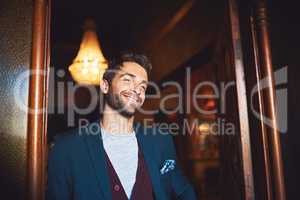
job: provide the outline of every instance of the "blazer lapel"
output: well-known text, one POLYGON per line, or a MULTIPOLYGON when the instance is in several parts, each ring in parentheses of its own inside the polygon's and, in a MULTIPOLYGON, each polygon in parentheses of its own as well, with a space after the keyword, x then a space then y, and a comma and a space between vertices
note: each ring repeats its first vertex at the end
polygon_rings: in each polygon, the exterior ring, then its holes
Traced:
POLYGON ((136 133, 138 142, 143 154, 146 164, 148 170, 151 178, 152 186, 154 190, 155 196, 157 200, 166 199, 161 186, 159 168, 157 162, 157 157, 155 157, 156 153, 155 148, 151 142, 151 139, 153 139, 150 135, 151 133, 144 132, 143 127, 139 124, 135 124, 134 128, 136 133), (148 136, 146 135, 149 134, 148 136))
POLYGON ((92 132, 87 132, 85 136, 85 140, 88 147, 94 169, 95 175, 96 178, 99 186, 102 190, 103 193, 106 200, 111 200, 112 196, 110 187, 110 183, 105 159, 103 143, 101 137, 101 131, 100 126, 98 122, 94 122, 92 127, 90 123, 87 130, 92 130, 91 128, 94 128, 92 132), (97 125, 95 127, 95 123, 98 123, 98 128, 97 125), (96 129, 97 132, 95 132, 96 129))

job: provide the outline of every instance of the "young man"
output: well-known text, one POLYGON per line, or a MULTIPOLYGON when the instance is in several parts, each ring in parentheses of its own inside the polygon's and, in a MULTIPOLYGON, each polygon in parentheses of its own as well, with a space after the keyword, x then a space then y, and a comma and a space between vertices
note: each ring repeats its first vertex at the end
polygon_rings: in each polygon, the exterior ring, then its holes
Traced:
POLYGON ((171 135, 164 134, 156 128, 146 128, 134 122, 134 116, 137 109, 141 107, 144 101, 151 65, 148 59, 143 55, 127 53, 110 62, 108 69, 103 76, 103 80, 100 85, 105 101, 102 118, 99 122, 93 123, 83 129, 72 130, 71 133, 58 137, 49 152, 47 200, 66 200, 70 199, 83 200, 129 200, 170 200, 174 198, 185 200, 192 200, 196 199, 193 189, 182 174, 176 161, 176 155, 171 135))

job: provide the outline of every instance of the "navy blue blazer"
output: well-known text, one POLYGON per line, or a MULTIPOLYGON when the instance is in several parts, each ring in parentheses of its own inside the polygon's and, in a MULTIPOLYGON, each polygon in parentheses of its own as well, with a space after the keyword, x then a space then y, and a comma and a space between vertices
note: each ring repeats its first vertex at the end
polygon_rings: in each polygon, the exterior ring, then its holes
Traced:
MULTIPOLYGON (((107 168, 105 161, 103 144, 101 138, 101 134, 99 122, 94 122, 83 128, 73 130, 56 138, 53 146, 49 149, 48 162, 48 175, 47 182, 46 199, 51 200, 111 200, 112 198, 107 168)), ((155 128, 146 128, 136 123, 134 126, 139 146, 144 156, 149 175, 150 175, 155 198, 157 200, 171 200, 175 195, 178 199, 187 200, 195 200, 196 198, 193 188, 182 174, 176 161, 175 168, 165 173, 161 173, 161 169, 166 160, 176 160, 176 155, 172 137, 168 134, 164 133, 160 130, 155 128)))

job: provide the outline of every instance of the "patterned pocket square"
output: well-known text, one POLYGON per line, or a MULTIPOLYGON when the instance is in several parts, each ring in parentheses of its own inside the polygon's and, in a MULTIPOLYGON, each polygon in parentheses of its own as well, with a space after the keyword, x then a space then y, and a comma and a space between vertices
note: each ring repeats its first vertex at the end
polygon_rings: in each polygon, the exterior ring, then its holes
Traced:
POLYGON ((163 166, 160 170, 160 172, 162 175, 174 169, 175 168, 175 164, 176 164, 175 160, 165 160, 163 166))

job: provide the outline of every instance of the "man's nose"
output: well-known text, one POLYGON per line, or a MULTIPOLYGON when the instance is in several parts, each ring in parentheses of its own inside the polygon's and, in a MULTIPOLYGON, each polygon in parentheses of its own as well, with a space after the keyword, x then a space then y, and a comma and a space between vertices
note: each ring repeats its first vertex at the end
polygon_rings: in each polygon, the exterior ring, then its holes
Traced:
POLYGON ((133 88, 132 91, 133 91, 138 95, 142 94, 141 93, 141 89, 138 84, 133 84, 133 88))

